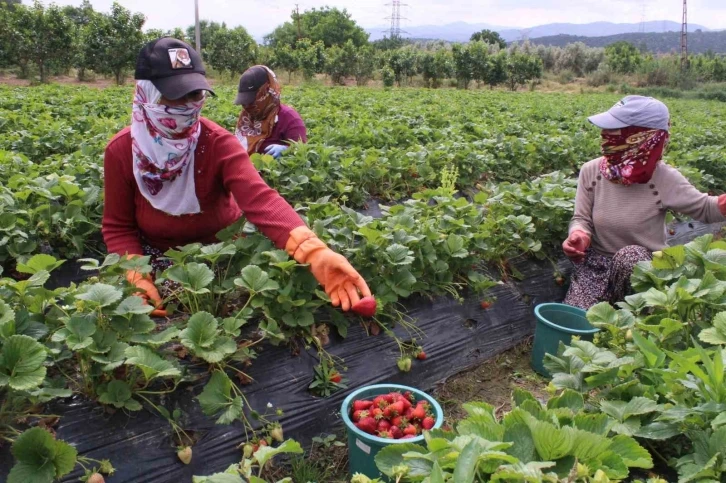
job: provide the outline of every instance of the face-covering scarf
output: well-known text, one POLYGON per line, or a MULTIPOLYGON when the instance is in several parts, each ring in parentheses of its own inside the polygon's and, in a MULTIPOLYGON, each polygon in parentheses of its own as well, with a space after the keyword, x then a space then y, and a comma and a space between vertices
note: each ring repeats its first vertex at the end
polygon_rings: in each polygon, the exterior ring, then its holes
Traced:
POLYGON ((170 215, 196 214, 200 212, 200 206, 196 195, 194 175, 194 155, 201 130, 200 113, 205 101, 192 102, 176 107, 158 104, 161 94, 150 80, 138 80, 133 103, 131 131, 133 162, 133 173, 140 191, 153 207, 170 215))
POLYGON ((621 134, 617 135, 603 134, 602 150, 603 158, 600 164, 600 172, 604 177, 612 182, 626 185, 647 183, 651 178, 659 162, 662 158, 664 150, 668 143, 669 135, 668 131, 631 126, 621 129, 621 134))
POLYGON ((256 153, 262 142, 271 134, 277 119, 280 107, 280 100, 281 88, 273 71, 266 67, 268 75, 268 81, 257 92, 256 98, 253 104, 243 109, 238 120, 235 135, 249 154, 256 153))

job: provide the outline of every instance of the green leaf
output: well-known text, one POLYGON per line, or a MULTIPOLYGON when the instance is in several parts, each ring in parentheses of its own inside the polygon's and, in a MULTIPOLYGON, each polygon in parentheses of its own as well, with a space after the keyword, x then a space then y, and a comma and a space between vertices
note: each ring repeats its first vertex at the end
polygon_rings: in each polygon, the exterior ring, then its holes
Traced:
POLYGON ((201 393, 197 398, 205 415, 210 416, 215 416, 222 413, 221 417, 217 421, 218 424, 228 424, 242 415, 242 402, 239 397, 235 398, 232 397, 232 382, 224 372, 217 370, 212 375, 201 393))
POLYGON ((642 447, 636 440, 631 437, 623 435, 616 435, 611 441, 610 450, 621 457, 626 466, 647 469, 653 468, 653 462, 649 451, 642 447))
POLYGON ((400 266, 409 265, 416 259, 412 256, 414 253, 405 246, 398 244, 393 243, 386 248, 386 254, 391 265, 395 265, 400 266))
POLYGON ((0 339, 6 339, 11 336, 16 334, 15 311, 7 304, 4 301, 0 300, 0 339))
POLYGON ((453 478, 454 483, 474 483, 477 471, 478 461, 481 449, 477 441, 472 439, 462 450, 457 459, 454 471, 453 478))
POLYGON ((99 396, 98 401, 103 404, 112 405, 117 408, 125 408, 132 411, 136 411, 141 409, 141 405, 136 401, 132 399, 132 393, 130 387, 125 381, 119 380, 113 380, 104 387, 99 388, 99 396))
POLYGON ((7 386, 16 390, 29 390, 37 387, 42 384, 46 374, 46 369, 43 364, 47 356, 45 347, 30 337, 23 335, 13 335, 6 340, 0 351, 0 387, 7 386))
POLYGON ((154 310, 152 306, 146 302, 144 298, 134 295, 123 300, 117 307, 114 313, 117 315, 123 316, 131 314, 148 314, 154 310))
POLYGON ((158 377, 180 377, 182 372, 169 361, 162 358, 150 349, 142 346, 135 346, 126 348, 125 354, 127 358, 125 364, 135 366, 141 369, 147 382, 158 377))
POLYGON ((71 472, 76 465, 77 452, 73 447, 62 441, 55 440, 51 434, 44 430, 36 427, 28 430, 21 434, 14 442, 11 451, 17 462, 8 476, 8 483, 32 483, 51 482, 56 478, 60 478, 71 472))
POLYGON ((218 321, 211 313, 201 311, 194 314, 188 321, 186 329, 182 330, 179 336, 182 344, 186 347, 193 350, 195 349, 208 348, 212 347, 217 336, 218 330, 218 321))
POLYGON ((234 280, 235 285, 244 288, 251 293, 259 293, 267 291, 278 290, 279 286, 274 280, 270 280, 269 275, 259 267, 255 265, 248 265, 241 270, 241 277, 234 280))
POLYGON ((666 359, 666 355, 655 343, 640 335, 637 331, 633 331, 632 334, 634 343, 639 347, 645 358, 649 368, 658 368, 662 366, 666 359))
POLYGON ((660 422, 654 422, 639 429, 635 435, 636 436, 641 438, 657 440, 665 440, 681 434, 681 432, 676 425, 660 422))
POLYGON ((553 461, 561 458, 569 454, 572 448, 574 438, 572 432, 557 428, 553 425, 542 421, 538 421, 533 418, 528 418, 527 423, 531 430, 536 450, 542 461, 553 461))
POLYGON ((104 354, 95 354, 91 356, 93 361, 103 364, 102 371, 109 372, 123 365, 126 356, 125 355, 126 348, 130 346, 123 342, 117 342, 112 344, 109 351, 104 354))
POLYGON ((180 334, 180 330, 178 328, 171 326, 162 331, 152 334, 136 334, 130 338, 130 342, 138 344, 147 345, 153 347, 159 347, 171 341, 180 334))
POLYGON ((237 474, 230 473, 229 471, 222 473, 217 473, 210 476, 193 476, 192 483, 245 483, 237 471, 237 474))
POLYGON ((110 285, 99 283, 91 285, 84 293, 75 296, 78 299, 83 300, 102 307, 106 307, 120 300, 123 295, 122 291, 110 285))
POLYGON ((65 341, 71 351, 79 351, 90 346, 93 342, 92 335, 96 333, 97 328, 94 322, 86 315, 74 315, 64 323, 68 331, 65 341))
POLYGON ((608 434, 612 424, 610 418, 605 414, 599 413, 597 414, 577 414, 574 419, 574 424, 576 428, 586 431, 604 436, 608 434))
POLYGON ((438 462, 439 461, 435 461, 429 478, 429 483, 445 483, 445 476, 438 462))
POLYGON ((686 258, 686 248, 680 244, 679 246, 671 247, 665 249, 661 251, 660 256, 654 256, 652 262, 651 261, 653 268, 660 270, 673 270, 683 265, 686 258))
POLYGON ((253 456, 257 461, 260 467, 263 468, 271 459, 280 454, 301 454, 304 452, 300 444, 294 440, 288 439, 275 448, 268 446, 260 446, 253 456))
POLYGON ((606 302, 602 302, 595 305, 588 310, 586 316, 589 322, 598 327, 605 324, 616 325, 618 320, 618 313, 610 303, 606 302))
POLYGON ((699 333, 699 339, 704 342, 714 345, 726 345, 726 312, 719 312, 714 318, 712 322, 713 326, 704 330, 699 333))
POLYGON ((578 460, 585 461, 598 457, 608 449, 611 445, 611 441, 604 436, 577 429, 566 427, 563 430, 572 432, 573 436, 572 453, 578 460))
POLYGON ((576 413, 584 408, 584 401, 583 397, 580 393, 567 388, 558 396, 551 398, 547 403, 547 409, 564 408, 568 408, 576 413))
POLYGON ((393 477, 393 468, 407 463, 404 459, 403 455, 409 453, 418 453, 423 456, 427 454, 427 450, 422 446, 411 443, 402 443, 398 444, 392 444, 381 449, 375 457, 375 462, 378 469, 384 474, 390 477, 393 477))
POLYGON ((39 254, 30 258, 25 264, 21 263, 17 263, 16 269, 18 272, 32 275, 44 271, 51 272, 63 264, 63 260, 59 261, 51 255, 43 254, 39 254))
POLYGON ((209 293, 208 285, 214 280, 214 272, 206 265, 201 263, 191 262, 186 264, 174 265, 165 272, 165 276, 171 280, 181 284, 185 290, 197 294, 202 294, 209 293))

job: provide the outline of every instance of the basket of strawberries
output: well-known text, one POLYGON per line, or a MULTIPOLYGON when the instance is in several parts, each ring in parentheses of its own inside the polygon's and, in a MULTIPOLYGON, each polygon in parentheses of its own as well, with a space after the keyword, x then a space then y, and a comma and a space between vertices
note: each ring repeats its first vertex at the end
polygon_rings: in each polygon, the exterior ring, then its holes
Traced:
POLYGON ((424 441, 423 432, 440 427, 443 423, 443 412, 440 405, 430 396, 422 391, 411 387, 393 384, 381 384, 364 387, 353 392, 343 402, 341 412, 348 433, 349 469, 351 474, 360 473, 372 478, 380 477, 380 473, 376 466, 374 458, 381 449, 391 444, 408 443, 420 443, 424 441))

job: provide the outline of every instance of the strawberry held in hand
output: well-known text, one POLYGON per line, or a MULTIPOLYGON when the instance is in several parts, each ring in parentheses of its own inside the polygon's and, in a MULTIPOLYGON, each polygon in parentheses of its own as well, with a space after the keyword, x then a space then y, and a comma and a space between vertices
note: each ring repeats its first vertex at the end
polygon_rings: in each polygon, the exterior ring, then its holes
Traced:
POLYGON ((370 318, 374 316, 376 312, 377 307, 377 303, 374 297, 370 296, 362 298, 359 302, 352 306, 352 310, 357 314, 363 317, 370 318))

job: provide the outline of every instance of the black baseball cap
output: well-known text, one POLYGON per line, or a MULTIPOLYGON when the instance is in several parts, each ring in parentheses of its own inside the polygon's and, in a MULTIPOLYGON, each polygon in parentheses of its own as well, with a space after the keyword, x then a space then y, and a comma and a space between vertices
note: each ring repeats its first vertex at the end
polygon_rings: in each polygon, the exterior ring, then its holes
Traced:
POLYGON ((235 105, 247 105, 252 104, 255 100, 257 92, 262 86, 268 82, 268 71, 266 67, 261 65, 257 65, 246 70, 241 76, 239 81, 238 94, 234 102, 235 105))
POLYGON ((194 91, 205 90, 215 95, 205 77, 206 72, 199 54, 188 44, 175 38, 164 37, 148 43, 142 48, 137 58, 135 74, 135 80, 150 80, 165 98, 172 100, 177 100, 194 91))

